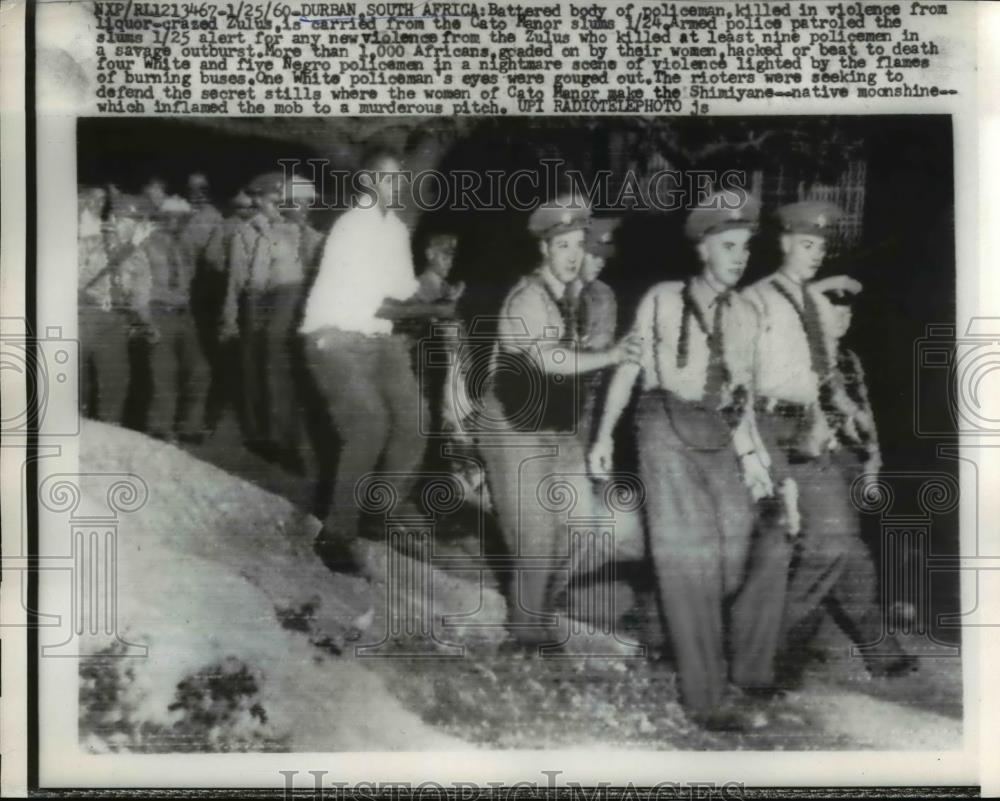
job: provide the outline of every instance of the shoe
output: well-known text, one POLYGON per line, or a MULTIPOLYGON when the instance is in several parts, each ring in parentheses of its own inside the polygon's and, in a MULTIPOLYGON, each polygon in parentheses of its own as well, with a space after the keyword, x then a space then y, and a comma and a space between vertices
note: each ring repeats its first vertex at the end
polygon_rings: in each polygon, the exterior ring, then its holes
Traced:
POLYGON ((270 462, 276 462, 278 455, 278 448, 274 443, 264 440, 257 439, 246 442, 247 449, 264 460, 270 462))
POLYGON ((744 732, 762 728, 768 725, 768 719, 761 711, 749 709, 741 705, 730 703, 715 707, 707 712, 692 714, 690 719, 698 726, 708 731, 733 732, 744 732))
POLYGON ((758 686, 742 688, 742 693, 748 698, 755 701, 780 701, 785 699, 787 695, 787 691, 783 688, 775 686, 758 686))
POLYGON ((283 469, 295 475, 300 476, 305 475, 305 464, 300 454, 296 451, 286 451, 279 454, 278 462, 283 469))
POLYGON ((349 543, 328 534, 326 529, 322 529, 315 539, 313 547, 314 551, 323 563, 331 572, 359 576, 363 574, 362 566, 357 559, 349 543))
POLYGON ((901 655, 894 658, 875 659, 869 660, 866 666, 869 673, 876 678, 898 678, 916 672, 919 668, 917 657, 910 655, 901 655))

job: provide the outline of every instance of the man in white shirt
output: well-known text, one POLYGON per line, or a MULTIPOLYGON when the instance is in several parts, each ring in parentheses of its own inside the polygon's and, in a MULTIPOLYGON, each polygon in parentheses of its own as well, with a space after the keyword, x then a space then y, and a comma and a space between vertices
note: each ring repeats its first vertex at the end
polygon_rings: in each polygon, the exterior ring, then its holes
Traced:
MULTIPOLYGON (((358 571, 352 545, 359 533, 360 514, 354 492, 359 479, 376 469, 395 485, 398 501, 406 501, 424 456, 425 442, 419 428, 424 404, 411 364, 408 338, 393 334, 393 320, 429 312, 428 308, 406 303, 419 289, 412 261, 409 232, 396 213, 401 167, 399 160, 389 151, 377 150, 365 157, 359 177, 361 192, 350 209, 336 221, 326 241, 315 280, 307 300, 300 332, 305 340, 306 358, 341 443, 330 513, 316 543, 317 553, 332 570, 358 571)), ((434 310, 446 316, 447 309, 434 310)))

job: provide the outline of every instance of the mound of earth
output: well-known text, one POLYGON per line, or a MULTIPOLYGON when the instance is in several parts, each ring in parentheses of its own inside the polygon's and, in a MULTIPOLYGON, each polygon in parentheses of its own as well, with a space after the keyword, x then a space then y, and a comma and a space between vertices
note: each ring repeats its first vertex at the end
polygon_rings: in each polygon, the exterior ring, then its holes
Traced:
POLYGON ((455 747, 461 741, 436 733, 400 705, 378 676, 352 657, 358 648, 383 642, 390 627, 399 628, 401 610, 432 625, 435 637, 423 637, 421 647, 442 648, 462 644, 491 651, 504 636, 502 627, 443 626, 444 616, 471 615, 503 623, 506 612, 502 598, 494 591, 393 552, 391 560, 380 543, 369 543, 365 559, 374 581, 329 572, 314 555, 311 544, 320 524, 284 499, 195 458, 177 448, 118 427, 86 421, 81 439, 81 514, 104 512, 107 474, 132 474, 134 483, 145 485, 148 497, 140 509, 120 516, 117 541, 118 630, 126 644, 107 645, 105 640, 86 642, 83 649, 110 659, 84 662, 81 721, 93 747, 145 750, 290 749, 303 751, 455 747), (396 573, 424 576, 429 587, 401 584, 396 573), (144 645, 149 653, 140 659, 126 656, 144 645), (433 614, 423 607, 433 598, 433 614))

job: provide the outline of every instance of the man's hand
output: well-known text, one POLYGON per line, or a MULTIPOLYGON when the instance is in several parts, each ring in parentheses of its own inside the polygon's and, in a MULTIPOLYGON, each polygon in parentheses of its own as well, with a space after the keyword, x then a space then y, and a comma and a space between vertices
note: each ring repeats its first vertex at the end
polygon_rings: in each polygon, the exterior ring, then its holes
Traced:
POLYGON ((882 462, 880 454, 876 453, 869 456, 869 458, 863 463, 861 479, 862 483, 862 493, 866 496, 872 495, 877 492, 877 487, 879 483, 879 478, 882 467, 882 462))
POLYGON ((612 348, 612 353, 615 363, 631 362, 636 364, 640 364, 643 350, 641 339, 637 334, 629 334, 617 342, 612 348))
POLYGON ((466 289, 466 285, 464 281, 461 281, 451 286, 447 293, 447 300, 454 302, 458 301, 462 296, 466 289))
POLYGON ((828 277, 818 280, 812 282, 811 286, 821 293, 829 291, 839 291, 851 294, 857 294, 861 292, 863 288, 862 284, 854 279, 844 275, 837 275, 828 277))
POLYGON ((599 480, 606 480, 611 470, 614 444, 610 437, 599 437, 592 446, 588 454, 588 469, 592 476, 599 480))
POLYGON ((753 452, 740 457, 740 464, 744 482, 752 497, 755 502, 774 495, 774 486, 770 474, 757 453, 753 452))
POLYGON ((431 315, 432 319, 454 319, 457 315, 455 299, 443 302, 439 302, 431 305, 431 315))

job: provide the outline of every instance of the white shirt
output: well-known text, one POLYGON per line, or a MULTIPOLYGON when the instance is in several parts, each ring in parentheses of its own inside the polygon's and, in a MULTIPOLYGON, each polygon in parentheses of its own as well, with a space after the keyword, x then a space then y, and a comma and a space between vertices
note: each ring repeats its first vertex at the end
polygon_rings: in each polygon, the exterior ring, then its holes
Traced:
MULTIPOLYGON (((643 390, 666 389, 684 400, 698 402, 703 400, 711 355, 707 334, 693 315, 688 321, 686 365, 677 365, 684 318, 683 282, 665 282, 656 285, 649 290, 640 303, 632 333, 640 338, 643 346, 641 379, 643 390)), ((734 292, 721 318, 725 362, 730 374, 731 387, 742 386, 751 394, 748 406, 733 433, 733 446, 739 454, 756 450, 764 453, 757 434, 752 402, 753 393, 752 376, 759 325, 758 316, 753 306, 734 292)), ((698 307, 707 326, 713 326, 719 294, 700 276, 691 280, 690 289, 692 302, 698 307)))
POLYGON ((326 239, 315 282, 308 297, 300 333, 309 333, 327 327, 369 335, 392 333, 393 323, 375 316, 385 299, 405 300, 413 296, 419 287, 414 271, 408 229, 394 212, 372 207, 350 209, 338 219, 326 239))
MULTIPOLYGON (((639 305, 633 332, 642 342, 642 387, 647 390, 659 388, 667 389, 683 399, 697 402, 703 399, 711 353, 706 334, 693 316, 688 321, 687 362, 684 366, 677 365, 683 319, 683 282, 663 282, 650 289, 639 305)), ((733 384, 750 387, 752 379, 753 349, 758 329, 757 315, 751 305, 735 293, 730 296, 730 304, 722 319, 725 359, 733 384)), ((709 328, 714 324, 715 308, 718 295, 700 276, 691 281, 691 297, 709 328)))

